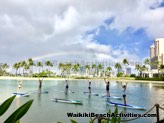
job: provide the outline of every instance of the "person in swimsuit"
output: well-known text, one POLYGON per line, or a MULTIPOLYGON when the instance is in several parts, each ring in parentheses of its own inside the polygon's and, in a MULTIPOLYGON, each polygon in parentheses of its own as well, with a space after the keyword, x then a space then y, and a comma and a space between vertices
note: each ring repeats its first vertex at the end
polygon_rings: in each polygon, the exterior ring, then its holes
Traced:
POLYGON ((18 82, 18 93, 21 93, 22 81, 20 79, 18 82))
POLYGON ((68 93, 68 88, 69 88, 68 84, 68 80, 65 80, 66 84, 65 91, 65 93, 68 93))
POLYGON ((106 92, 107 96, 110 96, 109 90, 110 82, 108 80, 107 82, 105 78, 104 80, 106 84, 106 92))
POLYGON ((38 93, 41 94, 41 90, 42 86, 43 78, 41 79, 39 79, 39 84, 38 93))
POLYGON ((127 82, 126 84, 122 84, 123 92, 124 92, 123 97, 123 104, 126 105, 126 96, 125 92, 127 87, 127 82))
POLYGON ((89 86, 88 87, 90 95, 91 93, 91 81, 89 81, 89 86))
POLYGON ((42 80, 39 79, 39 88, 42 88, 42 80))
POLYGON ((127 82, 126 84, 122 84, 123 92, 125 92, 127 87, 127 82))
POLYGON ((126 94, 123 94, 123 101, 125 102, 123 102, 126 107, 126 94))

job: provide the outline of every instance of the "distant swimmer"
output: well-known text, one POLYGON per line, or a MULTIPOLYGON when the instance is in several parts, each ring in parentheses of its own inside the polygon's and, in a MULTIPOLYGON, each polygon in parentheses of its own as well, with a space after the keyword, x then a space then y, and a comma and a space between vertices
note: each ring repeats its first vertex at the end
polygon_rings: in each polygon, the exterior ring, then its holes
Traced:
POLYGON ((91 81, 89 81, 89 85, 88 88, 90 95, 91 93, 91 81))
POLYGON ((19 80, 18 83, 18 93, 21 93, 22 81, 23 80, 19 80))
POLYGON ((110 84, 109 79, 107 82, 106 79, 104 79, 104 80, 106 84, 106 92, 107 96, 110 96, 109 89, 110 84))

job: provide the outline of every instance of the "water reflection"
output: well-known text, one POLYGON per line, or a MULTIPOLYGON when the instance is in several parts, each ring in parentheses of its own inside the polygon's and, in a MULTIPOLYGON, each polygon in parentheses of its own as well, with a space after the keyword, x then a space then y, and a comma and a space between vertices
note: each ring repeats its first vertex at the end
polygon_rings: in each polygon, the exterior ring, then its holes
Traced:
MULTIPOLYGON (((93 112, 97 113, 98 112, 105 113, 110 109, 114 111, 115 107, 107 104, 106 101, 114 101, 119 103, 123 103, 123 100, 113 100, 102 98, 98 96, 88 95, 83 94, 83 91, 87 89, 88 87, 88 82, 84 80, 69 81, 69 85, 71 85, 71 89, 75 91, 75 93, 65 93, 61 92, 65 87, 65 81, 60 80, 62 81, 51 81, 44 83, 43 82, 42 88, 38 88, 38 81, 27 81, 22 84, 24 85, 23 92, 25 88, 27 92, 35 90, 39 91, 38 92, 31 95, 28 99, 24 97, 17 98, 16 101, 16 106, 20 106, 29 99, 33 99, 36 101, 35 102, 32 107, 27 116, 22 119, 22 122, 27 123, 34 121, 37 123, 43 122, 47 122, 51 123, 54 122, 61 121, 64 123, 69 122, 69 118, 66 116, 67 112, 93 112), (55 103, 50 100, 54 97, 55 99, 57 97, 71 99, 78 99, 83 101, 83 105, 82 106, 70 104, 60 103, 55 103), (49 93, 41 96, 42 90, 45 90, 45 88, 48 89, 49 93), (41 118, 39 119, 34 115, 40 112, 43 112, 39 114, 41 118), (55 93, 55 97, 54 96, 55 93)), ((138 82, 132 83, 133 82, 129 83, 128 84, 126 91, 126 95, 127 103, 128 104, 139 106, 143 106, 147 107, 147 110, 151 108, 155 103, 159 103, 159 104, 164 106, 163 98, 164 100, 164 84, 142 83, 136 83, 138 82)), ((0 81, 0 87, 1 89, 0 98, 2 101, 6 98, 11 96, 17 86, 17 82, 12 80, 10 81, 0 81)), ((105 88, 106 84, 102 81, 94 81, 93 79, 92 86, 92 90, 100 95, 105 95, 105 88)), ((122 97, 123 92, 121 88, 121 82, 119 82, 111 81, 110 86, 110 91, 112 91, 111 96, 118 95, 116 96, 122 97)), ((121 112, 138 113, 142 114, 146 112, 145 111, 135 110, 123 108, 118 108, 120 113, 121 112)), ((152 122, 154 118, 145 118, 137 120, 131 122, 133 123, 150 123, 152 122)), ((88 118, 82 118, 83 122, 88 121, 88 118)), ((160 116, 164 116, 164 112, 160 112, 160 116)), ((12 111, 15 107, 12 110, 12 106, 11 109, 12 111)))
POLYGON ((20 98, 22 97, 18 96, 15 98, 16 102, 16 107, 19 107, 21 104, 21 99, 20 98))
POLYGON ((38 91, 38 99, 40 102, 41 98, 42 88, 39 86, 38 91))

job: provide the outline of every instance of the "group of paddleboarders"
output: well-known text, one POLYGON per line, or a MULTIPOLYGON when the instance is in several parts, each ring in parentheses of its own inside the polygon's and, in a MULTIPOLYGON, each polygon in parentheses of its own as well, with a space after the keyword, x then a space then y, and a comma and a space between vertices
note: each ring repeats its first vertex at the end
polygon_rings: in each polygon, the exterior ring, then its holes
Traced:
MULTIPOLYGON (((105 78, 104 80, 106 84, 106 96, 110 97, 110 81, 105 78)), ((126 96, 125 92, 127 87, 127 83, 125 84, 122 83, 122 88, 124 93, 123 94, 123 102, 125 106, 126 104, 126 96)), ((23 80, 19 80, 18 83, 18 89, 17 93, 21 93, 22 81, 23 80)), ((69 88, 68 84, 68 80, 65 80, 66 84, 65 89, 65 93, 68 93, 68 88, 69 88)), ((91 94, 91 81, 88 81, 89 85, 88 86, 88 93, 91 94)), ((42 87, 42 83, 43 79, 39 79, 39 91, 42 87)))
MULTIPOLYGON (((125 92, 127 87, 127 83, 125 84, 122 83, 122 88, 124 93, 123 94, 123 102, 125 106, 126 104, 126 96, 125 92)), ((106 84, 106 95, 110 97, 110 90, 109 92, 110 86, 110 81, 108 80, 107 82, 106 77, 104 80, 106 84)))
MULTIPOLYGON (((18 80, 17 83, 18 84, 17 87, 17 93, 20 94, 21 92, 22 84, 22 80, 18 80)), ((39 81, 39 86, 38 93, 41 93, 42 84, 43 78, 41 79, 39 79, 38 83, 39 81)))
MULTIPOLYGON (((104 80, 106 84, 106 96, 110 97, 110 81, 105 78, 104 80)), ((127 87, 127 83, 125 84, 122 83, 122 88, 124 93, 123 94, 123 102, 125 106, 126 104, 126 96, 125 92, 127 87)), ((91 81, 88 81, 89 83, 88 89, 90 94, 91 94, 91 81)))

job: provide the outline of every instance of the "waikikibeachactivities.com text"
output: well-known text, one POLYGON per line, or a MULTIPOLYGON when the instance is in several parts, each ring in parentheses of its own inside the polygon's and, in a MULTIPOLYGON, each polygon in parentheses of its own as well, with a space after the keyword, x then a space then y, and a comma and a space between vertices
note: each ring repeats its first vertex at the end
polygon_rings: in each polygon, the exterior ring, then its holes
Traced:
POLYGON ((87 113, 83 112, 85 113, 67 113, 67 116, 70 117, 102 117, 106 118, 113 117, 157 117, 157 115, 155 114, 146 114, 142 115, 144 114, 130 113, 118 113, 120 114, 108 113, 101 114, 93 113, 87 113))

